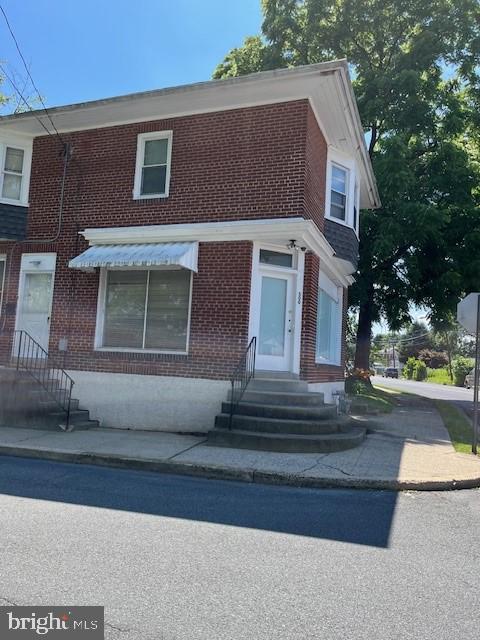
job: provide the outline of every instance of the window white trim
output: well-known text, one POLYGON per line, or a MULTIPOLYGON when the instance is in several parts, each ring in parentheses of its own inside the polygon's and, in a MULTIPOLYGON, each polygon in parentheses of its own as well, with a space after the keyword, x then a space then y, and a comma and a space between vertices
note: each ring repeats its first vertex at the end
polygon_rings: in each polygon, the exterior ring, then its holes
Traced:
POLYGON ((8 257, 4 254, 0 254, 0 263, 3 263, 3 273, 0 279, 0 316, 2 315, 4 295, 5 291, 6 272, 7 266, 7 261, 6 258, 8 257))
MULTIPOLYGON (((357 217, 357 228, 354 228, 353 221, 354 215, 355 185, 357 185, 359 195, 360 191, 360 179, 354 159, 329 146, 327 157, 326 187, 325 200, 325 218, 339 224, 353 229, 358 237, 358 214, 357 217), (345 221, 330 215, 331 203, 332 177, 332 166, 337 166, 342 169, 347 171, 346 217, 345 221)), ((357 208, 358 213, 360 208, 357 208)), ((359 199, 357 194, 357 200, 359 199)))
POLYGON ((12 137, 4 138, 3 136, 0 140, 0 203, 9 204, 20 206, 28 206, 28 201, 32 154, 32 142, 23 139, 12 137), (2 197, 6 152, 7 148, 18 149, 24 152, 21 179, 20 199, 15 199, 2 197))
POLYGON ((343 317, 343 288, 335 283, 324 273, 320 272, 319 276, 317 306, 315 353, 315 360, 316 364, 320 364, 337 366, 341 366, 343 317), (330 328, 330 338, 333 343, 334 358, 329 358, 322 357, 318 353, 318 316, 320 308, 320 292, 323 291, 335 304, 335 316, 333 324, 330 328))
MULTIPOLYGON (((109 347, 103 346, 103 340, 107 284, 107 277, 108 271, 119 270, 117 269, 100 268, 100 272, 97 302, 96 327, 94 341, 94 350, 104 352, 148 353, 159 354, 182 355, 188 355, 190 344, 190 335, 192 308, 193 276, 190 270, 190 277, 187 326, 186 347, 184 351, 173 350, 147 349, 141 349, 130 347, 109 347)), ((166 270, 161 268, 143 268, 139 270, 145 271, 166 270)), ((146 304, 147 306, 148 296, 148 288, 147 286, 146 304)), ((144 319, 144 332, 145 334, 146 317, 144 319)), ((131 269, 121 269, 125 271, 131 269)), ((147 277, 150 278, 150 272, 147 277)))
POLYGON ((167 198, 169 193, 171 166, 172 145, 173 137, 173 131, 168 130, 164 131, 158 131, 141 134, 138 135, 137 140, 136 162, 134 183, 133 196, 134 199, 144 199, 167 198), (142 172, 144 166, 145 146, 146 142, 152 140, 161 140, 165 138, 168 142, 166 167, 165 190, 163 193, 151 194, 141 194, 142 172))

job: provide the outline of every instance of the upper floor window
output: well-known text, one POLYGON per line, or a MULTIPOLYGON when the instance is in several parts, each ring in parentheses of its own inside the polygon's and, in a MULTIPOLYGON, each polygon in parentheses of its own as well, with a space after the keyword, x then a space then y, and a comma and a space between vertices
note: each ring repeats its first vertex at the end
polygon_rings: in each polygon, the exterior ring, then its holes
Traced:
POLYGON ((349 173, 347 169, 332 163, 331 184, 330 216, 334 218, 345 222, 347 219, 348 183, 349 173))
POLYGON ((169 192, 170 171, 172 139, 172 131, 163 131, 143 134, 138 135, 137 148, 136 169, 133 196, 137 199, 167 197, 169 192))
POLYGON ((20 202, 22 199, 22 186, 24 175, 25 153, 23 149, 8 146, 4 146, 3 150, 1 180, 1 198, 7 200, 20 202))

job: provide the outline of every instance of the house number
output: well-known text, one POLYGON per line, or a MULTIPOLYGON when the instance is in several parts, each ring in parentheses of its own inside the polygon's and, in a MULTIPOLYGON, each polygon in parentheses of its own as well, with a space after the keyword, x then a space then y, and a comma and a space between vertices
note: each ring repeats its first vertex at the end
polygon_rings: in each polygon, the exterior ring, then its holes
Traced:
POLYGON ((300 306, 301 302, 301 292, 298 292, 298 297, 297 304, 299 304, 300 306))

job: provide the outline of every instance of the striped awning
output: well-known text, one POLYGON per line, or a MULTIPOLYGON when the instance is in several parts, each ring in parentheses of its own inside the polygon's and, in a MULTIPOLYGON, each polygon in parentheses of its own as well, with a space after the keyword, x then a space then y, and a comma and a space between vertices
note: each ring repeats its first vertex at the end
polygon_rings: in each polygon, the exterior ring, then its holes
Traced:
POLYGON ((70 268, 82 270, 89 270, 99 267, 106 267, 115 268, 177 266, 197 272, 198 268, 198 242, 184 242, 182 243, 158 243, 136 244, 106 245, 95 245, 90 247, 80 255, 72 259, 69 263, 70 268))

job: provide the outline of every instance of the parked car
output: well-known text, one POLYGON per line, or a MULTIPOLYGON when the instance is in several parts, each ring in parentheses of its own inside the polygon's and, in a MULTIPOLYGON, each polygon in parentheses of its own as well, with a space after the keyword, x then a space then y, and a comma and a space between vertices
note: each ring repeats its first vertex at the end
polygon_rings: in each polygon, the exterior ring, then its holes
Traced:
POLYGON ((399 374, 398 368, 390 367, 386 368, 383 373, 383 377, 390 378, 397 378, 398 380, 399 374))
POLYGON ((468 389, 473 388, 474 384, 474 370, 472 369, 470 373, 466 375, 464 386, 468 389))

